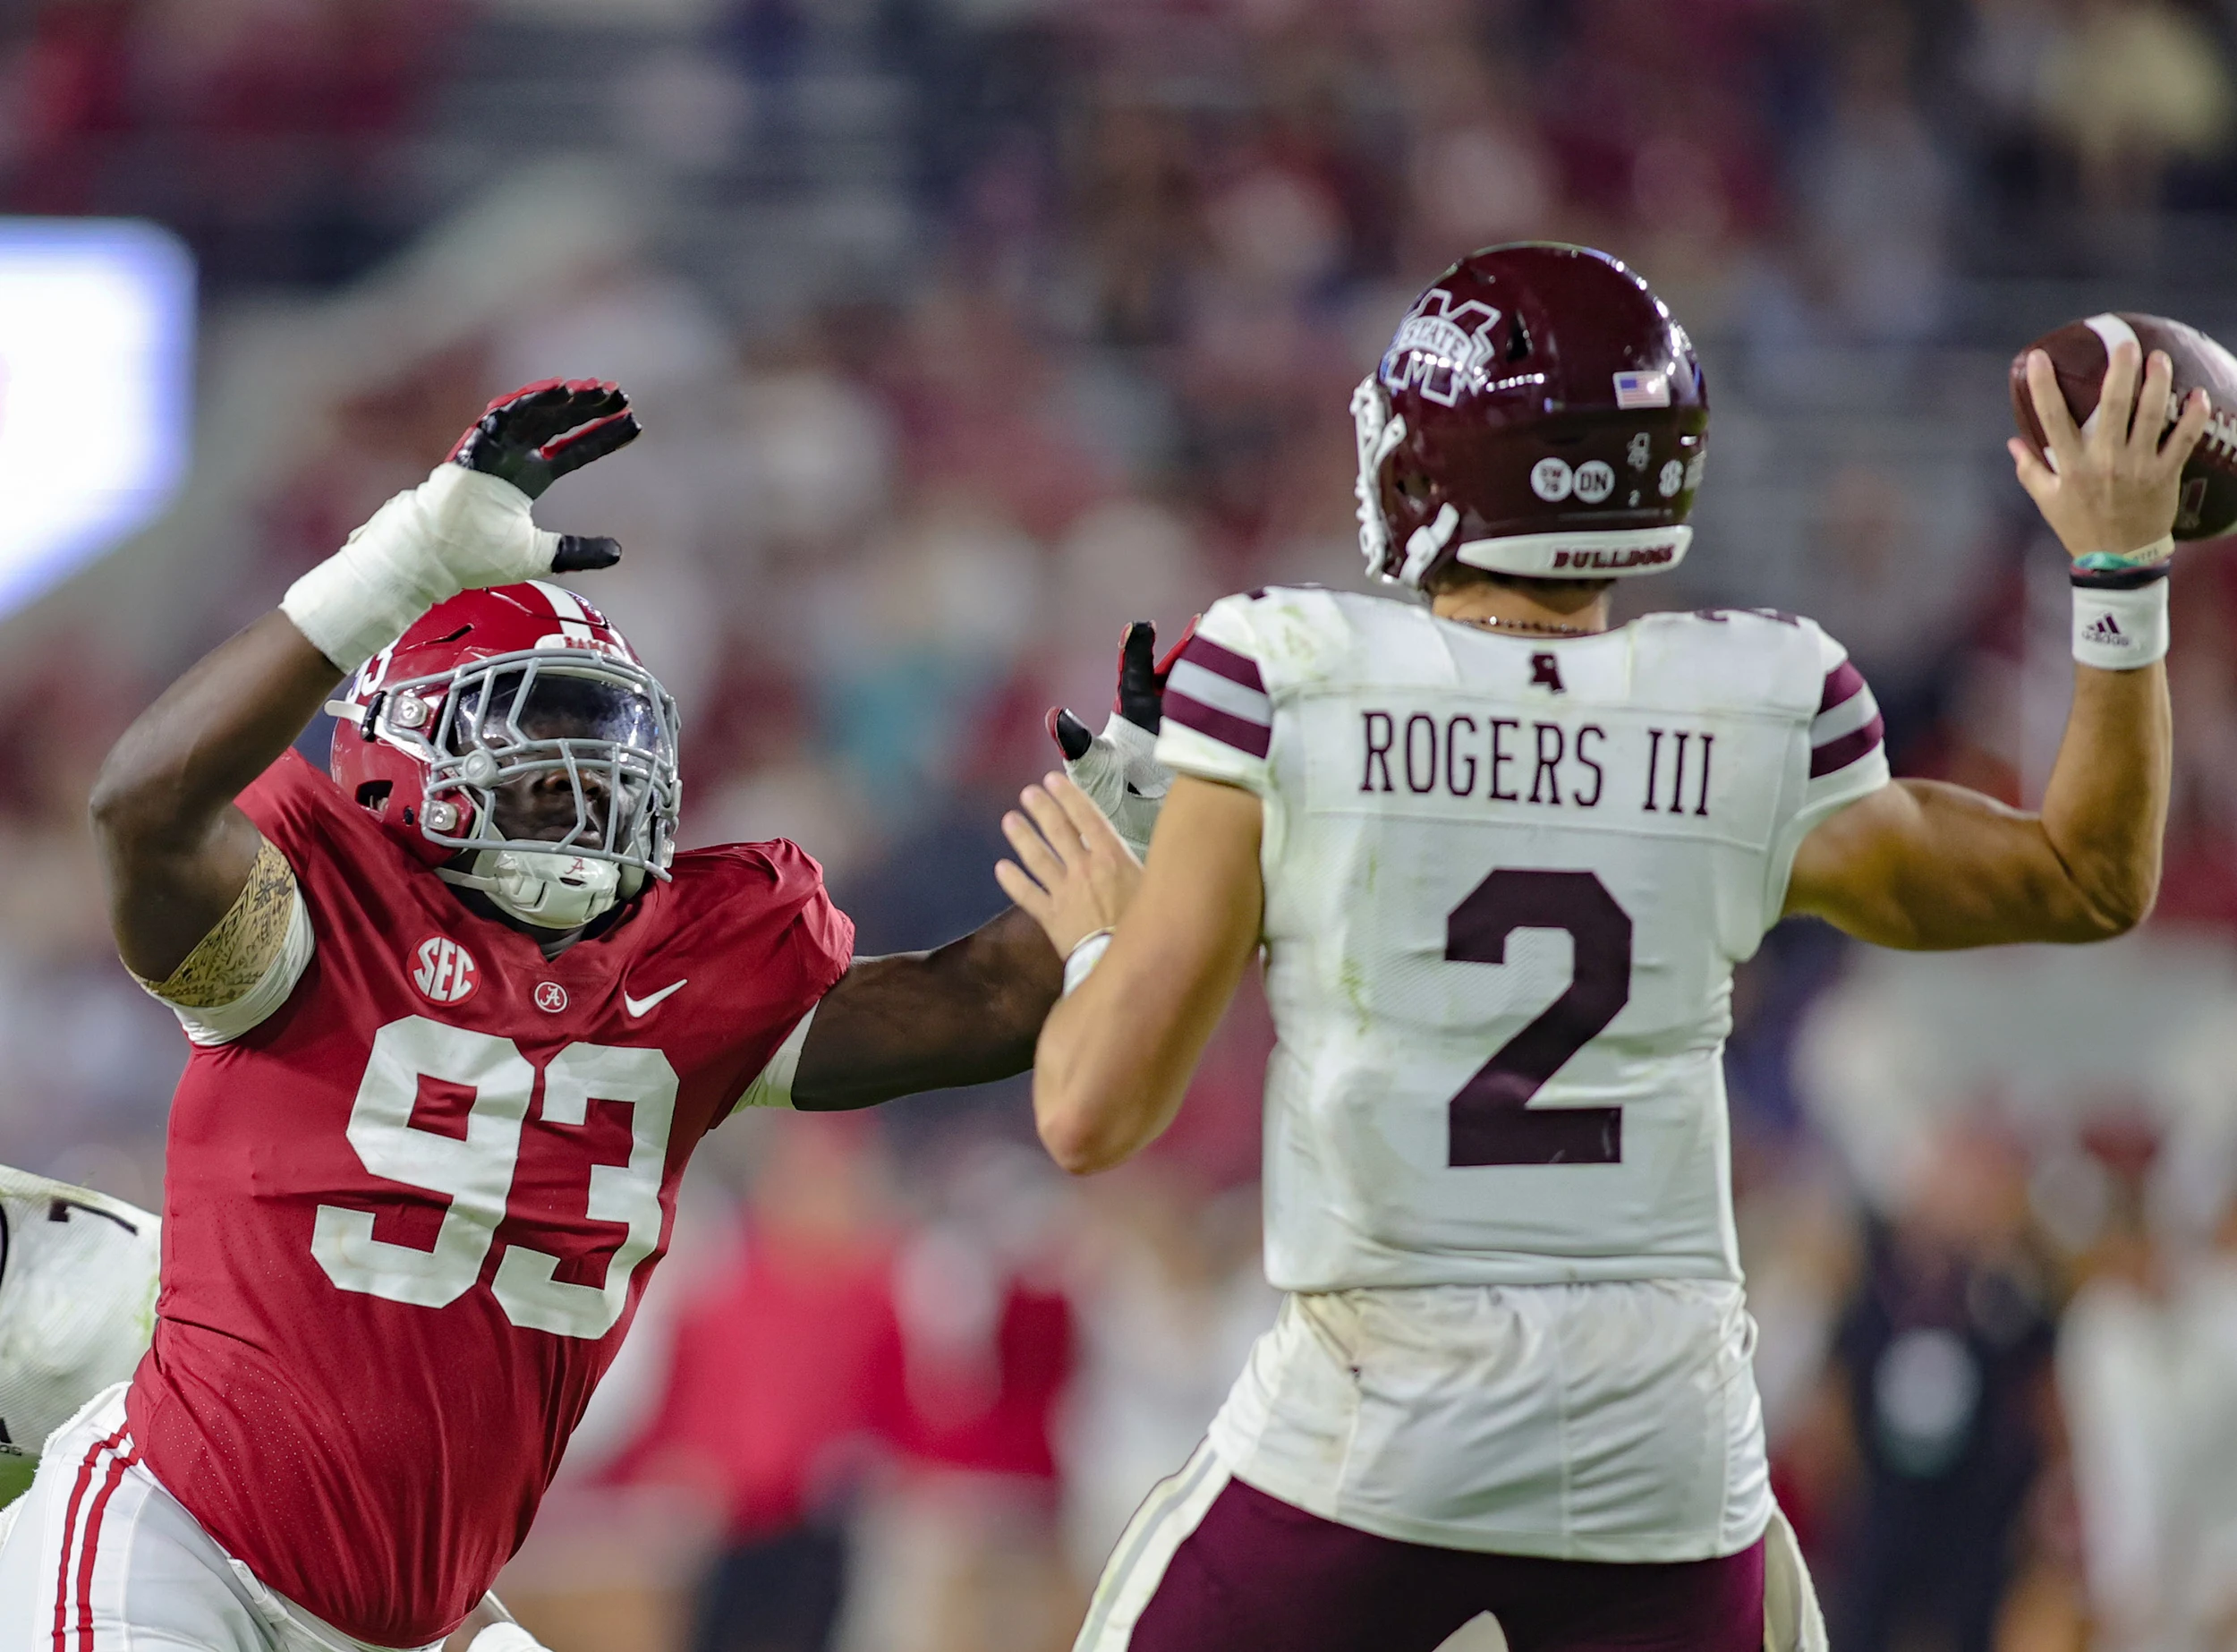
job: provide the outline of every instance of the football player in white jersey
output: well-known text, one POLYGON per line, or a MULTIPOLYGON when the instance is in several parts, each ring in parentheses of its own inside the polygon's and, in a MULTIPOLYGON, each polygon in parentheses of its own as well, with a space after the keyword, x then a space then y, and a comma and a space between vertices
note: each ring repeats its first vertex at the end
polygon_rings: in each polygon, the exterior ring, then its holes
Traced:
POLYGON ((13 1501, 30 1483, 42 1443, 98 1392, 130 1377, 152 1335, 159 1250, 160 1220, 123 1200, 0 1165, 0 1536, 12 1522, 13 1501))
MULTIPOLYGON (((1151 1495, 1113 1554, 1077 1643, 1081 1649, 1426 1652, 1480 1611, 1495 1614, 1515 1652, 1807 1645, 1824 1632, 1770 1491, 1733 1226, 1722 1062, 1733 968, 1783 915, 1813 914, 1876 943, 1918 949, 2104 938, 2133 925, 2154 900, 2169 774, 2165 579, 2180 469, 2207 418, 2202 394, 2178 418, 2101 418, 2080 433, 2039 354, 2029 373, 2055 470, 2015 446, 2019 476, 2076 561, 2078 672, 2065 739, 2039 815, 1945 784, 1890 780, 1873 694, 1840 646, 1810 621, 1762 610, 1660 614, 1611 627, 1608 582, 1672 566, 1687 550, 1708 422, 1704 384, 1688 336, 1633 272, 1586 249, 1527 244, 1476 253, 1428 288, 1356 397, 1362 536, 1370 568, 1426 602, 1309 589, 1259 591, 1214 604, 1170 673, 1155 757, 1174 777, 1141 872, 1082 790, 1056 775, 1005 822, 1019 859, 999 875, 1067 957, 1068 992, 1040 1036, 1033 1098, 1043 1142, 1075 1173, 1118 1163, 1165 1127, 1243 969, 1262 947, 1277 1037, 1265 1083, 1265 1259, 1287 1299, 1194 1459, 1151 1495)), ((2171 364, 2115 350, 2102 406, 2168 407, 2171 364)))

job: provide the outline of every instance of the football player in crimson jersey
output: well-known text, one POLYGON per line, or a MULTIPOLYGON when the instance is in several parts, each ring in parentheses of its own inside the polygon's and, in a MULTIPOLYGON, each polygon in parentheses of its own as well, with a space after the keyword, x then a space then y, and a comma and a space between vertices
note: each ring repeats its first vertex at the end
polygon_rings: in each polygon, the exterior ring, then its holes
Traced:
POLYGON ((1813 914, 1873 942, 1917 949, 2103 938, 2138 923, 2155 895, 2170 771, 2165 580, 2181 469, 2208 414, 2201 394, 2167 422, 2171 363, 2114 350, 2092 429, 2079 432, 2039 353, 2028 371, 2056 469, 2014 444, 2019 476, 2075 560, 2077 674, 2066 737, 2039 815, 1948 785, 1890 779, 1871 692, 1839 646, 1810 622, 1765 610, 1654 615, 1611 628, 1608 580, 1671 566, 1686 551, 1708 418, 1691 344, 1635 274, 1588 250, 1534 244, 1475 253, 1428 288, 1356 397, 1361 532, 1370 569, 1426 600, 1417 604, 1320 590, 1267 590, 1215 603, 1168 677, 1155 758, 1173 776, 1144 869, 1076 786, 1055 775, 1004 822, 1019 857, 999 875, 1067 956, 1067 992, 1039 1038, 1034 1102, 1043 1142, 1076 1173, 1119 1162, 1162 1129, 1242 971, 1262 945, 1277 1037, 1266 1082, 1266 1249, 1270 1277, 1290 1293, 1194 1460, 1152 1494, 1114 1552, 1077 1644, 1083 1652, 1282 1647, 1296 1652, 1426 1652, 1482 1611, 1496 1615, 1514 1652, 1823 1645, 1807 1576, 1771 1498, 1734 1236, 1721 1062, 1733 967, 1783 914, 1813 914))
MULTIPOLYGON (((129 1378, 152 1338, 158 1280, 159 1218, 121 1199, 0 1165, 0 1543, 5 1542, 33 1477, 41 1443, 103 1390, 129 1378)), ((538 1645, 491 1595, 469 1622, 481 1621, 472 1652, 534 1652, 538 1645)))
POLYGON ((193 1046, 172 1111, 154 1345, 128 1385, 98 1396, 52 1437, 0 1558, 0 1649, 423 1648, 461 1624, 516 1546, 667 1241, 677 1180, 696 1142, 738 1106, 846 1107, 1022 1070, 1061 975, 1041 929, 1016 911, 930 954, 859 960, 812 859, 784 841, 676 853, 676 712, 668 695, 596 608, 549 576, 614 562, 615 544, 538 530, 529 502, 556 478, 636 435, 625 399, 610 384, 549 382, 498 400, 422 486, 391 501, 268 615, 204 658, 144 712, 109 755, 92 803, 123 959, 178 1015, 193 1046), (288 749, 322 706, 337 716, 331 777, 288 749))

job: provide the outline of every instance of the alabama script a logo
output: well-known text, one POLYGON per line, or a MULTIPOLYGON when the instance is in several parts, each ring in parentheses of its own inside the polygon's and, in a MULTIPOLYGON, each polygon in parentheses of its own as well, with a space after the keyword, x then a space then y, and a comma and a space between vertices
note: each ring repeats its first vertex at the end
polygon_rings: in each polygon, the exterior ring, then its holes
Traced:
POLYGON ((1413 384, 1423 396, 1450 407, 1455 404, 1461 391, 1478 377, 1494 352, 1490 334, 1502 316, 1499 310, 1473 299, 1453 307, 1450 294, 1433 288, 1400 324, 1381 365, 1381 379, 1395 393, 1413 384))

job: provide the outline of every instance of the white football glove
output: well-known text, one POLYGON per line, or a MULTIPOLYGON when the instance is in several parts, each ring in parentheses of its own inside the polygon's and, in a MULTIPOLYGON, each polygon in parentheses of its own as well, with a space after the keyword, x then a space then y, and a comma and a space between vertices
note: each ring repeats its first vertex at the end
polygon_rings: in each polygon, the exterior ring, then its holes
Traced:
POLYGON ((404 632, 427 609, 463 590, 515 583, 551 574, 608 566, 618 559, 621 548, 611 539, 564 535, 535 527, 530 504, 557 477, 627 445, 640 431, 625 395, 611 383, 580 380, 532 385, 495 401, 423 484, 390 498, 336 554, 295 581, 280 606, 307 639, 344 672, 353 670, 404 632))
POLYGON ((1172 662, 1194 632, 1194 620, 1179 642, 1160 662, 1155 652, 1155 625, 1146 621, 1129 622, 1122 637, 1115 708, 1101 734, 1095 735, 1068 709, 1052 708, 1046 723, 1063 756, 1067 775, 1097 805, 1137 858, 1145 857, 1163 798, 1173 779, 1172 772, 1155 760, 1154 750, 1161 721, 1161 701, 1172 662))

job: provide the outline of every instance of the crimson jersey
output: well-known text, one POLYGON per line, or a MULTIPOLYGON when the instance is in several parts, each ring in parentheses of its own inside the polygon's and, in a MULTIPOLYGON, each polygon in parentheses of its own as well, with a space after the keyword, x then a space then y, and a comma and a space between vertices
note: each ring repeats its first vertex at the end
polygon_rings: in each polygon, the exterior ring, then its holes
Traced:
POLYGON ((192 1052, 171 1111, 157 1328, 129 1395, 128 1421, 155 1473, 224 1546, 272 1588, 352 1636, 384 1646, 415 1647, 444 1636, 472 1608, 517 1546, 667 1242, 682 1167, 849 962, 854 926, 829 901, 816 862, 787 841, 685 853, 608 931, 547 960, 529 935, 475 915, 310 764, 290 753, 242 795, 240 805, 294 869, 316 937, 310 964, 281 1009, 243 1036, 192 1052))

